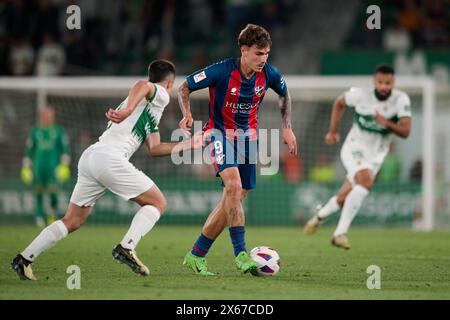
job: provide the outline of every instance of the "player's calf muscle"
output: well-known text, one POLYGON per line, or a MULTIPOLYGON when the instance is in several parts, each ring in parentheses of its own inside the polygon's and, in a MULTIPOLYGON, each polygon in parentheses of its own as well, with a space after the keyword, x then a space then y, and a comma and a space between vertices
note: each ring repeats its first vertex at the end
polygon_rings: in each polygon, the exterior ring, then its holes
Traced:
POLYGON ((227 212, 228 224, 231 226, 236 226, 243 225, 244 223, 244 216, 242 206, 239 206, 235 207, 231 207, 227 212))
POLYGON ((70 233, 80 228, 81 226, 85 221, 92 210, 92 207, 80 207, 72 203, 70 203, 67 211, 65 215, 62 220, 68 231, 70 233))
POLYGON ((85 219, 72 217, 66 218, 68 217, 64 217, 62 220, 64 224, 68 230, 69 233, 73 232, 80 228, 81 226, 85 221, 85 219))

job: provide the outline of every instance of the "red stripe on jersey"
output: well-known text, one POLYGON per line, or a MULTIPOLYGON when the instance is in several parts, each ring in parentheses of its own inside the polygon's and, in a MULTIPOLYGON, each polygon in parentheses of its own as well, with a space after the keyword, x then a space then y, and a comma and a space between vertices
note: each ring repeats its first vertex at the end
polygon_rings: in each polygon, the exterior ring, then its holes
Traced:
POLYGON ((214 128, 214 116, 213 118, 214 112, 214 103, 215 91, 215 87, 209 87, 209 99, 210 103, 209 116, 209 120, 207 124, 203 127, 203 131, 206 131, 210 129, 214 128))
POLYGON ((224 121, 224 128, 225 133, 232 128, 233 132, 233 136, 228 137, 227 133, 227 138, 233 139, 235 135, 236 131, 235 112, 237 109, 237 105, 240 92, 241 78, 240 74, 239 69, 236 69, 231 73, 229 81, 225 98, 223 104, 222 109, 222 113, 224 121))
POLYGON ((249 116, 249 121, 248 128, 251 134, 250 137, 251 140, 257 140, 257 135, 256 131, 258 123, 258 112, 260 103, 263 98, 265 94, 265 89, 266 81, 264 72, 257 72, 256 75, 255 85, 252 104, 255 107, 251 109, 249 116), (257 88, 260 89, 261 90, 257 90, 257 88))

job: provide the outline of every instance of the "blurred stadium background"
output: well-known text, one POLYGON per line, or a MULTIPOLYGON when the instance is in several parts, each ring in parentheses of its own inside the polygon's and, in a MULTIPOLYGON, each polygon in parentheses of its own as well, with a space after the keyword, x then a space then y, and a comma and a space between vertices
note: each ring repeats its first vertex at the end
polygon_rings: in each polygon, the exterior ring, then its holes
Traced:
MULTIPOLYGON (((35 1, 11 0, 0 3, 0 224, 33 223, 33 192, 20 181, 19 174, 28 131, 37 121, 37 110, 47 103, 55 106, 57 123, 65 127, 70 139, 73 180, 62 188, 59 215, 64 213, 76 176, 76 165, 82 151, 97 139, 106 127, 105 110, 121 102, 135 80, 145 77, 148 63, 157 57, 174 60, 179 78, 225 57, 239 55, 236 40, 239 30, 249 22, 262 24, 271 33, 273 44, 269 61, 284 73, 293 98, 293 125, 298 141, 300 157, 289 156, 284 145, 279 151, 280 171, 274 176, 258 176, 257 187, 246 200, 246 218, 249 225, 302 225, 313 213, 315 206, 337 191, 345 175, 339 156, 340 145, 329 147, 323 143, 334 98, 350 86, 371 85, 371 74, 378 63, 390 63, 396 68, 400 87, 411 95, 413 111, 413 130, 408 140, 394 139, 393 146, 372 192, 355 220, 354 225, 430 228, 450 228, 450 18, 450 0, 329 1, 319 0, 241 0, 91 1, 35 1), (81 8, 81 30, 71 30, 66 28, 66 8, 74 3, 81 8), (381 30, 368 30, 366 8, 373 3, 381 7, 381 30)), ((150 158, 141 150, 132 157, 132 162, 155 180, 167 197, 170 206, 161 224, 201 224, 221 196, 221 186, 211 167, 200 165, 175 165, 167 158, 150 158)), ((125 202, 109 193, 99 200, 88 222, 101 224, 128 223, 136 211, 133 204, 125 202)), ((162 137, 166 142, 182 117, 174 94, 160 125, 162 137)), ((280 116, 276 101, 268 95, 260 114, 260 128, 279 128, 280 116)), ((193 96, 192 106, 194 119, 206 121, 208 98, 204 91, 193 96)), ((347 110, 340 129, 344 136, 352 122, 352 110, 347 110)))

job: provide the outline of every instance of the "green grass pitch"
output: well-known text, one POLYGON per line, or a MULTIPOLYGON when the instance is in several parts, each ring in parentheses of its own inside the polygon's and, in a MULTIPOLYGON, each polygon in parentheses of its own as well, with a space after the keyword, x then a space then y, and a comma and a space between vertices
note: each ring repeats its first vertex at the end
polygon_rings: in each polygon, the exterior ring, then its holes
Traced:
POLYGON ((141 277, 112 259, 111 250, 126 232, 128 226, 92 226, 86 225, 48 251, 41 255, 33 265, 34 272, 39 281, 20 281, 10 267, 10 260, 37 235, 39 230, 30 226, 0 226, 0 299, 215 299, 450 299, 450 233, 445 231, 422 233, 401 229, 370 229, 354 228, 350 230, 349 238, 353 246, 349 252, 330 246, 331 228, 322 228, 316 235, 309 237, 303 236, 301 227, 247 227, 246 237, 248 250, 257 245, 271 245, 278 251, 282 260, 281 272, 275 277, 257 277, 241 274, 235 269, 231 244, 227 230, 215 242, 208 256, 209 269, 218 274, 213 277, 204 277, 193 274, 182 264, 182 260, 201 230, 201 226, 158 226, 141 241, 137 249, 140 258, 149 266, 151 273, 150 277, 141 277), (66 272, 69 265, 78 265, 81 271, 81 290, 67 290, 66 282, 69 276, 66 272), (369 275, 366 268, 371 265, 378 265, 381 270, 381 289, 368 290, 366 284, 369 275))

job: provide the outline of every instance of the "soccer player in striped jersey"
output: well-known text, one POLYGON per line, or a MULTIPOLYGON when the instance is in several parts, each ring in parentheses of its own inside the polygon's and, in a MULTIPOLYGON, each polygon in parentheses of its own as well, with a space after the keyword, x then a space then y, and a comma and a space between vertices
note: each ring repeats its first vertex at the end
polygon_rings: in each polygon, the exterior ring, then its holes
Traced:
POLYGON ((116 110, 109 109, 106 116, 110 121, 106 129, 97 142, 86 149, 81 156, 78 165, 78 178, 66 213, 63 219, 56 221, 44 229, 31 243, 28 247, 14 258, 11 264, 21 280, 35 280, 31 267, 32 262, 43 252, 49 249, 72 232, 77 231, 88 217, 96 201, 104 194, 107 189, 125 199, 134 201, 141 206, 132 221, 130 228, 121 241, 112 251, 113 258, 129 266, 134 272, 145 276, 149 274, 149 269, 137 256, 135 249, 138 243, 154 226, 166 209, 166 199, 155 183, 145 174, 133 166, 129 159, 140 146, 144 144, 150 156, 162 156, 193 148, 201 148, 203 144, 203 132, 198 133, 191 139, 176 143, 161 143, 158 125, 164 110, 169 102, 169 93, 173 86, 175 75, 175 66, 168 61, 158 60, 151 63, 148 70, 148 80, 140 80, 131 89, 128 96, 116 110))
POLYGON ((282 115, 282 136, 292 155, 297 153, 296 139, 291 127, 291 99, 285 82, 279 71, 267 62, 271 45, 270 34, 260 26, 249 24, 241 32, 237 40, 242 55, 238 58, 232 58, 221 61, 189 75, 178 89, 179 101, 183 116, 179 126, 188 132, 193 123, 193 116, 190 109, 189 96, 191 92, 209 87, 209 119, 204 128, 205 136, 210 135, 209 145, 216 174, 223 182, 223 193, 221 201, 210 214, 203 227, 202 232, 190 251, 186 255, 183 263, 197 273, 204 275, 213 275, 208 269, 205 256, 215 240, 225 227, 229 225, 229 231, 234 250, 236 267, 245 273, 255 271, 256 265, 247 254, 245 239, 245 218, 242 204, 249 191, 255 187, 256 179, 256 161, 257 143, 258 114, 264 97, 269 87, 279 95, 279 104, 282 115), (245 141, 244 147, 240 148, 237 140, 245 141))
POLYGON ((337 130, 339 123, 346 106, 354 108, 355 114, 355 121, 345 140, 340 153, 342 162, 347 172, 346 179, 338 194, 329 199, 325 205, 319 206, 318 211, 305 225, 304 232, 307 236, 313 234, 328 216, 342 209, 340 219, 333 235, 331 243, 337 247, 347 249, 351 248, 347 235, 348 230, 353 219, 361 207, 388 152, 393 134, 405 139, 409 136, 411 128, 411 105, 409 96, 404 92, 394 89, 394 69, 388 65, 381 65, 376 68, 374 79, 374 88, 352 88, 337 98, 333 106, 329 130, 325 138, 326 144, 331 145, 336 143, 341 139, 337 130))

